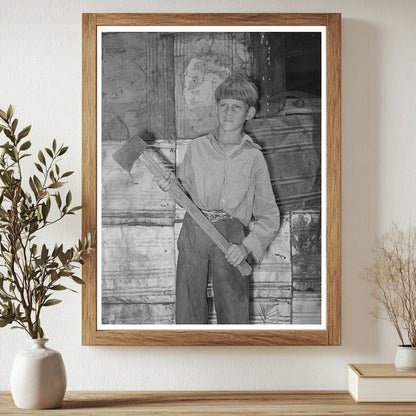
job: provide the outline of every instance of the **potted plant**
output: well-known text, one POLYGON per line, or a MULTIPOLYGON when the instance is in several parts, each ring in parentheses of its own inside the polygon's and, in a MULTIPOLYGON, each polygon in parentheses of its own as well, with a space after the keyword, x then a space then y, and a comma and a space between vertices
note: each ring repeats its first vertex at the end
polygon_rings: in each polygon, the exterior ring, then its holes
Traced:
POLYGON ((395 360, 395 365, 398 370, 416 370, 416 228, 411 226, 405 231, 399 229, 397 225, 393 224, 388 232, 378 239, 374 252, 375 256, 372 266, 365 269, 363 274, 365 279, 371 283, 374 289, 373 296, 383 308, 374 314, 376 318, 388 320, 394 327, 400 340, 395 360))
POLYGON ((18 132, 18 119, 14 117, 14 107, 10 106, 7 111, 0 110, 0 135, 6 139, 0 146, 0 327, 9 326, 23 330, 30 336, 33 345, 31 349, 17 354, 11 376, 11 389, 16 405, 23 408, 48 408, 60 406, 66 387, 66 377, 62 359, 59 353, 45 347, 44 330, 41 323, 41 313, 43 309, 56 305, 62 301, 54 295, 65 290, 74 290, 63 284, 65 280, 71 280, 78 284, 84 283, 76 273, 83 261, 83 257, 93 249, 91 233, 73 247, 66 249, 58 243, 51 247, 41 241, 39 234, 47 228, 54 226, 66 216, 75 214, 81 207, 71 205, 72 199, 71 191, 63 192, 65 181, 73 172, 60 170, 59 163, 60 159, 69 149, 53 140, 50 148, 39 150, 33 169, 36 173, 24 177, 22 160, 30 156, 31 142, 26 139, 32 127, 28 126, 18 132))

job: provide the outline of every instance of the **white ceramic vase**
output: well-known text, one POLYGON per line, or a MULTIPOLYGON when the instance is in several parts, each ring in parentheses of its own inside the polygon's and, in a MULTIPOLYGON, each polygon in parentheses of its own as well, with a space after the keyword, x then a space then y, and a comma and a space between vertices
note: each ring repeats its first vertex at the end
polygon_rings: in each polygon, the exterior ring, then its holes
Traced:
POLYGON ((31 349, 18 352, 13 365, 10 382, 11 391, 16 407, 24 409, 47 409, 59 407, 61 405, 66 389, 66 373, 63 361, 60 353, 46 347, 47 339, 31 339, 31 349))
POLYGON ((397 370, 402 371, 416 371, 416 347, 406 346, 398 346, 396 355, 394 363, 397 370))

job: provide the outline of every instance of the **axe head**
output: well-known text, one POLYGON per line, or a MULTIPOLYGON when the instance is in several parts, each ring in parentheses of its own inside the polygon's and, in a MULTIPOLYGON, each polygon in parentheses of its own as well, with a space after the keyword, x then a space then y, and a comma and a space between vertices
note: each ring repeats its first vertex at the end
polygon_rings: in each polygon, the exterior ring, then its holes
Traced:
POLYGON ((134 163, 146 149, 148 146, 144 140, 138 135, 131 138, 124 143, 113 155, 113 159, 124 169, 130 174, 132 167, 134 163))

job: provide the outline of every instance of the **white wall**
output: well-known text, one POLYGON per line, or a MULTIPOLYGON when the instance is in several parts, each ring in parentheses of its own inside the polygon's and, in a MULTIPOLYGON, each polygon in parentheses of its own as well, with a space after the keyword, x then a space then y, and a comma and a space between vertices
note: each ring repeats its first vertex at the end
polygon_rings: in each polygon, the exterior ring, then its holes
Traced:
MULTIPOLYGON (((60 351, 65 359, 69 390, 152 390, 339 389, 346 389, 346 364, 352 362, 393 362, 397 340, 389 324, 374 321, 368 314, 373 305, 368 287, 359 277, 359 272, 369 261, 375 236, 385 231, 393 220, 402 226, 416 222, 415 164, 416 146, 415 136, 416 90, 415 72, 416 4, 413 0, 238 0, 199 2, 192 0, 135 0, 65 0, 0 0, 0 109, 13 104, 22 124, 33 124, 31 136, 34 149, 49 144, 54 137, 70 145, 69 156, 63 164, 77 171, 70 184, 78 203, 80 199, 81 177, 81 12, 342 12, 342 338, 342 347, 81 347, 81 300, 79 295, 66 293, 62 304, 45 311, 44 323, 51 347, 60 351)), ((26 347, 27 337, 23 332, 0 329, 0 390, 6 390, 15 351, 26 347)), ((50 241, 61 240, 69 244, 77 239, 80 233, 80 215, 45 237, 50 241)))

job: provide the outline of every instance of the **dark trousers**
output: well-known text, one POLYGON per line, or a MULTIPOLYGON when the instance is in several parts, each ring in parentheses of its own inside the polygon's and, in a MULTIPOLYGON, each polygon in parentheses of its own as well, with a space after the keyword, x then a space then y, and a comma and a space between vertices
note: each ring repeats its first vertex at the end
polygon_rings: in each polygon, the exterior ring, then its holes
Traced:
MULTIPOLYGON (((238 269, 228 263, 221 251, 187 213, 178 239, 178 258, 176 284, 176 324, 208 324, 208 307, 207 292, 208 276, 212 275, 217 324, 249 324, 249 276, 242 276, 238 269)), ((230 218, 213 222, 214 226, 232 243, 241 244, 244 238, 244 228, 241 222, 234 218, 230 218)))

